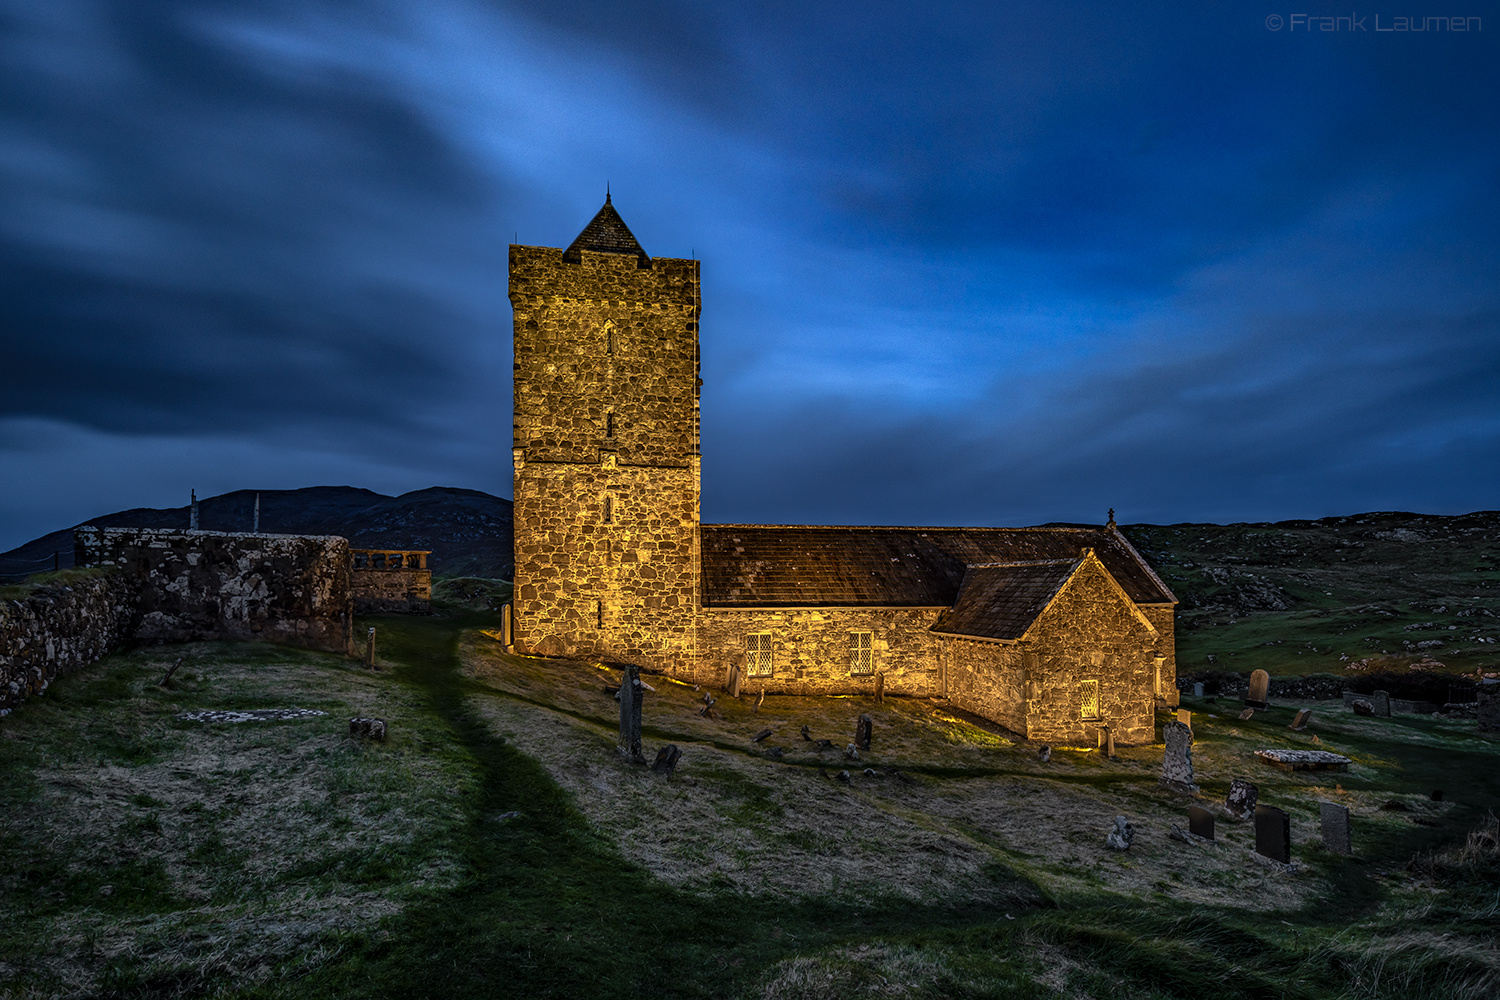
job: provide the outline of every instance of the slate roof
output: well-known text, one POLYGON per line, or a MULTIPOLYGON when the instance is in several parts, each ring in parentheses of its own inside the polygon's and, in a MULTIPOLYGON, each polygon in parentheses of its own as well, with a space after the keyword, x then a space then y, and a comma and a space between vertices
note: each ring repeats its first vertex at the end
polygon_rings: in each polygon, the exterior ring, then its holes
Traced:
POLYGON ((711 607, 879 606, 952 607, 957 600, 969 565, 1079 559, 1080 549, 1090 546, 1131 599, 1139 604, 1176 604, 1176 598, 1118 532, 1109 528, 951 528, 724 525, 703 524, 701 533, 704 606, 711 607))
POLYGON ((577 261, 580 250, 638 256, 641 266, 649 266, 650 258, 636 239, 613 206, 608 193, 605 203, 596 214, 564 252, 564 259, 577 261))
POLYGON ((1016 639, 1023 635, 1082 562, 1076 559, 991 564, 968 567, 953 609, 932 626, 931 631, 996 639, 1016 639))

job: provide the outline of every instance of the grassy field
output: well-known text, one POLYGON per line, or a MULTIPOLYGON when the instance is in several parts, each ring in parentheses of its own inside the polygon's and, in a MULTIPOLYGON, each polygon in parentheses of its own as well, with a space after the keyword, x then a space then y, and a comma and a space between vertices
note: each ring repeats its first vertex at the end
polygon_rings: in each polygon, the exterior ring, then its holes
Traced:
POLYGON ((1087 751, 1056 751, 1050 763, 925 701, 768 698, 762 707, 720 696, 718 720, 697 715, 703 692, 655 678, 645 708, 647 754, 675 742, 685 755, 670 781, 624 761, 614 750, 615 704, 603 686, 618 675, 592 665, 508 657, 477 631, 495 617, 476 596, 429 618, 378 617, 380 669, 371 673, 341 658, 242 643, 134 649, 62 680, 0 724, 0 995, 8 997, 1094 997, 1479 998, 1500 995, 1499 741, 1466 722, 1423 717, 1364 720, 1324 704, 1307 734, 1287 730, 1293 705, 1240 721, 1225 703, 1193 702, 1198 780, 1210 806, 1242 775, 1293 816, 1295 873, 1255 860, 1251 830, 1221 815, 1217 844, 1173 840, 1190 801, 1157 788, 1160 748, 1125 748, 1114 762, 1087 751), (1259 765, 1256 747, 1332 748, 1356 761, 1347 775, 1289 775, 1259 765), (1355 814, 1355 857, 1330 856, 1316 846, 1317 801, 1345 801, 1355 814), (319 708, 326 716, 272 723, 198 723, 175 718, 195 708, 319 708), (386 717, 390 741, 360 745, 345 735, 351 715, 386 717), (875 718, 875 744, 856 764, 842 753, 861 711, 875 718), (1138 835, 1128 855, 1105 851, 1102 841, 1115 815, 1130 816, 1138 835), (167 688, 157 684, 176 655, 186 657, 167 688))

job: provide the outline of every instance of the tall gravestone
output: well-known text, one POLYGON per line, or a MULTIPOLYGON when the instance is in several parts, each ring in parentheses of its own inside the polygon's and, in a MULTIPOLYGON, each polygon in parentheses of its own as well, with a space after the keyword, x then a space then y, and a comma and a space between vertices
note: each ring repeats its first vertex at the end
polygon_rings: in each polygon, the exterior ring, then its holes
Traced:
POLYGON ((1264 670, 1258 669, 1251 673, 1248 691, 1243 703, 1249 707, 1263 709, 1268 707, 1269 674, 1264 670))
POLYGON ((1478 705, 1478 728, 1482 731, 1500 731, 1500 681, 1487 679, 1480 684, 1476 694, 1478 705))
POLYGON ((630 759, 641 763, 645 762, 642 750, 642 705, 644 690, 639 679, 639 667, 630 664, 625 670, 619 692, 620 718, 619 751, 630 759))
POLYGON ((741 666, 737 663, 733 663, 729 669, 729 677, 727 689, 730 696, 736 698, 740 697, 742 685, 742 671, 741 666))
POLYGON ((1172 721, 1162 726, 1166 746, 1159 785, 1184 794, 1193 794, 1198 790, 1194 782, 1191 754, 1193 739, 1192 730, 1180 722, 1172 721))
POLYGON ((858 718, 855 745, 857 749, 868 751, 871 745, 873 725, 873 721, 869 715, 863 714, 858 718))
POLYGON ((1334 853, 1352 854, 1349 809, 1338 803, 1323 801, 1320 804, 1320 818, 1321 836, 1324 849, 1334 853))
POLYGON ((1189 829, 1191 833, 1209 840, 1215 840, 1215 819, 1213 813, 1206 809, 1198 806, 1193 806, 1188 809, 1189 821, 1189 829))
POLYGON ((1191 710, 1183 708, 1178 708, 1176 715, 1176 720, 1181 724, 1191 729, 1191 718, 1192 714, 1191 710))
POLYGON ((1367 700, 1371 703, 1373 715, 1377 717, 1389 718, 1391 714, 1391 701, 1389 693, 1383 690, 1373 691, 1367 700))
POLYGON ((1258 794, 1258 787, 1245 779, 1235 778, 1231 782, 1226 798, 1226 808, 1235 819, 1242 820, 1249 818, 1254 812, 1257 806, 1258 794))
POLYGON ((1284 864, 1290 863, 1290 819, 1288 814, 1279 808, 1257 804, 1255 814, 1256 853, 1284 864))

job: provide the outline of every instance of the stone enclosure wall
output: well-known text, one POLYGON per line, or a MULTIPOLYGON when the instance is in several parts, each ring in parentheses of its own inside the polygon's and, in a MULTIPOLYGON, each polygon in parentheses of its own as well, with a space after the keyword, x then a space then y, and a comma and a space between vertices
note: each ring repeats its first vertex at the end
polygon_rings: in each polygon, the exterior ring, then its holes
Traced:
POLYGON ((943 635, 942 651, 947 693, 950 702, 957 707, 992 720, 1020 735, 1025 736, 1028 719, 1025 687, 1026 667, 1035 667, 1035 656, 1017 645, 985 641, 953 635, 943 635))
POLYGON ((351 587, 355 613, 393 612, 424 613, 430 611, 432 592, 432 575, 426 564, 427 550, 389 550, 351 549, 352 562, 351 587))
POLYGON ((25 596, 0 602, 0 718, 10 713, 25 697, 42 693, 55 677, 81 668, 109 654, 133 633, 138 620, 136 580, 123 572, 83 573, 69 572, 54 582, 33 586, 25 596))
POLYGON ((140 617, 131 637, 146 641, 171 642, 224 639, 272 641, 294 646, 353 655, 349 544, 342 537, 246 534, 168 529, 99 528, 90 526, 74 530, 78 564, 115 567, 135 584, 140 617))

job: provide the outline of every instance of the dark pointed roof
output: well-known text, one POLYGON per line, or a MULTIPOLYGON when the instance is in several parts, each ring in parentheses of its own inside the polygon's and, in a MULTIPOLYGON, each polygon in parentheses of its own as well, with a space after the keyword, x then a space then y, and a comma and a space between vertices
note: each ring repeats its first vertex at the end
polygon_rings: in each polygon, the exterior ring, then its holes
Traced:
POLYGON ((931 630, 935 632, 1012 641, 1023 636, 1082 563, 1082 559, 1034 561, 973 565, 968 567, 953 607, 931 630))
POLYGON ((604 205, 564 252, 564 259, 576 261, 581 258, 579 252, 583 250, 637 256, 642 267, 650 265, 650 258, 636 239, 613 206, 608 192, 604 205))

